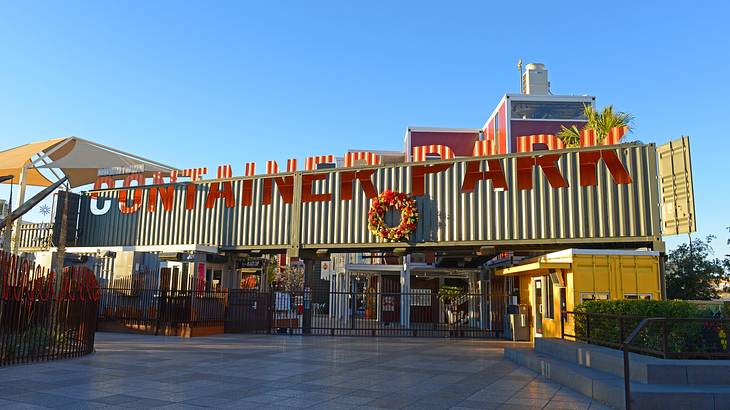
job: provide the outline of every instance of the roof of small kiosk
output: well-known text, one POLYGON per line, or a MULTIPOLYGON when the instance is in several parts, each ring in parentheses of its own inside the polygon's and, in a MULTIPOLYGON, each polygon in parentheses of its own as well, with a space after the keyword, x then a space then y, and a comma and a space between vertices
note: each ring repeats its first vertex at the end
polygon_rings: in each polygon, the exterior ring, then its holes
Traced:
POLYGON ((143 165, 145 176, 150 176, 157 172, 168 173, 176 168, 77 137, 66 137, 27 144, 0 152, 0 175, 8 175, 13 176, 13 180, 4 183, 18 183, 23 167, 27 167, 24 182, 29 185, 40 186, 48 186, 53 183, 38 170, 44 168, 59 170, 68 178, 71 187, 77 187, 93 183, 97 178, 99 169, 114 167, 123 167, 143 165))

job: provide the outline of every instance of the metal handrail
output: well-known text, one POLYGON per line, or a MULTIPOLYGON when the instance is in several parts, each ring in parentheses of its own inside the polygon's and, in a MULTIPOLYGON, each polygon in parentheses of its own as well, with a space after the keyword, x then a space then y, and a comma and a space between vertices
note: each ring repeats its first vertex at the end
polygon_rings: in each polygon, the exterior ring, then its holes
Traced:
MULTIPOLYGON (((673 322, 669 323, 667 317, 643 317, 581 312, 561 311, 564 318, 561 322, 561 335, 562 339, 571 338, 593 344, 608 346, 620 349, 623 353, 625 402, 626 409, 631 409, 631 386, 629 352, 640 353, 666 358, 702 358, 706 359, 719 358, 730 358, 730 353, 725 345, 718 350, 703 351, 699 349, 681 351, 673 351, 674 347, 670 346, 670 329, 674 322, 683 323, 710 323, 716 323, 726 329, 730 319, 701 317, 689 317, 671 318, 673 322), (605 339, 606 333, 598 333, 592 332, 591 318, 595 319, 602 318, 615 319, 618 333, 607 333, 612 336, 605 339), (659 336, 660 340, 652 337, 654 347, 635 344, 640 335, 654 324, 662 326, 647 335, 652 336, 659 336), (577 326, 572 334, 568 334, 564 328, 570 314, 574 316, 573 322, 577 324, 577 318, 582 316, 583 322, 582 332, 577 332, 577 326), (626 327, 635 324, 637 324, 625 338, 626 327)), ((601 328, 600 321, 598 327, 601 328)))
POLYGON ((658 318, 644 318, 621 344, 620 347, 623 352, 624 380, 625 404, 626 410, 631 410, 631 397, 630 374, 629 351, 629 346, 645 326, 651 321, 658 318))

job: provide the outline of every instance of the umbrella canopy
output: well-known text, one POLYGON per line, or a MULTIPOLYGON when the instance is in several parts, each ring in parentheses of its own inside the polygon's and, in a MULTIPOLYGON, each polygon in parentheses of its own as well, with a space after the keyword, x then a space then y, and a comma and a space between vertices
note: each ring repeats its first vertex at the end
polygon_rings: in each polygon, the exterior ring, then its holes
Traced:
POLYGON ((115 167, 127 167, 141 165, 144 170, 143 174, 148 177, 158 172, 167 174, 175 168, 90 141, 76 137, 69 137, 28 144, 0 152, 0 175, 13 175, 14 183, 18 183, 22 168, 27 166, 25 177, 26 185, 48 186, 53 183, 40 173, 38 169, 45 168, 60 170, 67 177, 71 187, 76 187, 94 183, 97 178, 99 169, 115 167))

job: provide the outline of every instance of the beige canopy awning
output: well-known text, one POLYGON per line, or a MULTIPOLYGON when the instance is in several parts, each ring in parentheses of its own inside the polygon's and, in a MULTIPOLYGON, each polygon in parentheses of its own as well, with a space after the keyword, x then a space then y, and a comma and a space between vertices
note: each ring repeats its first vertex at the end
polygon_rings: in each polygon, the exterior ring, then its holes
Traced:
POLYGON ((167 174, 175 168, 87 140, 76 137, 67 137, 28 144, 0 152, 0 175, 10 175, 14 177, 13 183, 18 183, 24 166, 26 169, 24 184, 46 187, 52 183, 38 170, 44 168, 61 171, 68 179, 72 188, 93 183, 97 178, 99 169, 115 167, 125 167, 142 165, 144 169, 143 174, 148 177, 157 172, 167 174))
POLYGON ((19 183, 20 175, 24 166, 28 166, 25 177, 25 181, 27 185, 42 186, 50 186, 52 183, 31 165, 31 158, 38 153, 52 148, 65 139, 61 138, 27 144, 0 152, 0 175, 9 175, 13 177, 13 180, 4 183, 19 183))

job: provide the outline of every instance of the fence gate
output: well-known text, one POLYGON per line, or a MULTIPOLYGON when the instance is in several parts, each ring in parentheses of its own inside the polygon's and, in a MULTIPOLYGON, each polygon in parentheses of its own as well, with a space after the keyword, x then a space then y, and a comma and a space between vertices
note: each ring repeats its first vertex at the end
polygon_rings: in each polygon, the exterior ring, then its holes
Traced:
POLYGON ((436 292, 426 292, 422 289, 406 293, 373 291, 357 292, 338 292, 326 290, 266 291, 250 290, 192 291, 104 288, 101 292, 98 314, 100 329, 112 331, 136 331, 155 334, 199 335, 221 333, 260 333, 347 336, 415 336, 438 337, 496 337, 502 335, 501 320, 494 319, 501 312, 490 312, 490 297, 482 294, 459 294, 447 299, 439 298, 436 292))
POLYGON ((339 292, 317 289, 309 291, 284 292, 272 292, 272 332, 280 334, 295 334, 343 336, 413 336, 436 337, 496 337, 501 335, 503 329, 494 327, 496 321, 490 322, 488 296, 480 294, 467 294, 459 295, 451 300, 440 300, 435 292, 428 293, 420 292, 339 292))

